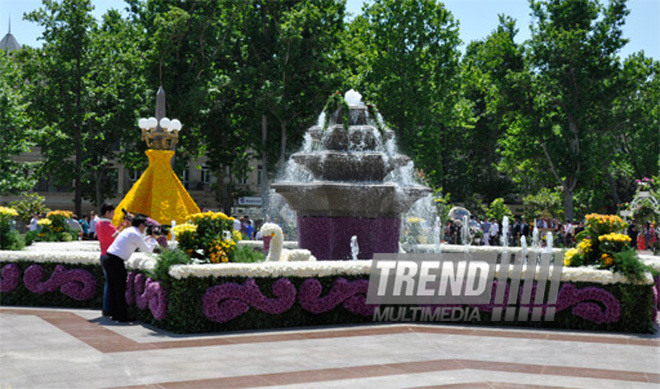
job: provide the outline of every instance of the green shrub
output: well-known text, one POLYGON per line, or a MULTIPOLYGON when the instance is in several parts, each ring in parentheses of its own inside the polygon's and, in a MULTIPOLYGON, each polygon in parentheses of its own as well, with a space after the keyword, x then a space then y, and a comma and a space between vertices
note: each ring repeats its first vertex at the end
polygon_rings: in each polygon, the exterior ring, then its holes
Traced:
POLYGON ((251 263, 258 262, 262 262, 266 259, 264 254, 253 249, 247 246, 238 246, 234 253, 234 262, 251 263))

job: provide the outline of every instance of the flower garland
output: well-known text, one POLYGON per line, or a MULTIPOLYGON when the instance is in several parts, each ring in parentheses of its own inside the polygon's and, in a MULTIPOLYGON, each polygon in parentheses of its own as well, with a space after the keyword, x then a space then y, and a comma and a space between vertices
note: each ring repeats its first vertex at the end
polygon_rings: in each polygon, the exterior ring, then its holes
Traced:
POLYGON ((82 301, 93 298, 96 290, 96 280, 94 276, 86 270, 79 269, 67 270, 63 265, 57 265, 50 278, 46 281, 41 281, 44 277, 44 270, 42 266, 34 264, 27 268, 24 275, 24 283, 27 289, 34 293, 42 294, 48 292, 53 292, 59 288, 62 293, 76 300, 82 301))

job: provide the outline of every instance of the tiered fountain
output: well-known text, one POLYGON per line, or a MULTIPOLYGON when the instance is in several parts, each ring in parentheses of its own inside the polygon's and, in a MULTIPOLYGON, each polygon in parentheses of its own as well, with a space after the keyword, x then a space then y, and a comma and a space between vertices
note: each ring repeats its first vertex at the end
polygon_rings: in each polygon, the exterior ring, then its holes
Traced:
POLYGON ((390 147, 394 137, 394 132, 383 127, 381 118, 373 117, 357 92, 350 90, 344 98, 350 111, 345 115, 346 104, 327 114, 327 121, 322 117, 319 124, 308 129, 307 134, 312 138, 312 146, 292 155, 291 159, 297 168, 301 167, 311 173, 306 181, 287 179, 273 184, 272 188, 286 199, 290 207, 297 212, 299 247, 308 249, 319 259, 348 259, 352 258, 351 239, 355 235, 359 244, 359 259, 371 259, 374 253, 394 253, 399 251, 400 217, 414 202, 431 192, 428 187, 416 184, 409 180, 395 179, 402 176, 400 170, 406 166, 410 170, 411 164, 409 157, 396 153, 395 147, 390 147))

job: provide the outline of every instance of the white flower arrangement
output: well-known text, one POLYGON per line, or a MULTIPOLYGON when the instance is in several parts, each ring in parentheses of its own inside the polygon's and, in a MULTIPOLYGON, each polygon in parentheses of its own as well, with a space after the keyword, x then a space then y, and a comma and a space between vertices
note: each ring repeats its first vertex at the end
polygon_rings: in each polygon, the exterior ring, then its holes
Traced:
POLYGON ((173 278, 179 279, 191 277, 226 276, 259 277, 319 277, 341 275, 369 275, 371 270, 371 261, 313 261, 309 262, 277 262, 243 263, 210 264, 200 265, 175 265, 170 268, 169 273, 173 278))
POLYGON ((70 252, 93 252, 100 253, 100 244, 96 241, 91 241, 87 242, 81 241, 75 241, 71 242, 35 242, 31 245, 26 247, 24 251, 47 251, 51 252, 55 251, 70 252))

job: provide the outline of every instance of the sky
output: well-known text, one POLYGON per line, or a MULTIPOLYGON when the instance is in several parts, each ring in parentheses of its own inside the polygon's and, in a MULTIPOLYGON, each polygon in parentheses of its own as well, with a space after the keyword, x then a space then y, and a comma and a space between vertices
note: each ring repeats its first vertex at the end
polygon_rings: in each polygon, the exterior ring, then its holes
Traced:
MULTIPOLYGON (((514 18, 519 31, 516 41, 521 43, 530 37, 529 26, 531 22, 530 12, 527 0, 443 0, 445 6, 459 22, 459 34, 464 43, 461 49, 469 42, 483 39, 498 26, 498 14, 504 14, 514 18)), ((624 37, 630 40, 620 53, 622 58, 643 50, 646 56, 660 61, 660 0, 628 0, 628 6, 630 13, 623 28, 624 37)), ((23 20, 23 14, 41 7, 41 0, 0 0, 0 38, 9 31, 9 21, 11 17, 11 32, 19 43, 35 47, 41 46, 41 41, 37 40, 43 30, 37 24, 23 20)), ((110 8, 121 10, 125 8, 124 0, 92 0, 95 7, 94 14, 98 19, 110 8)), ((363 3, 371 0, 347 0, 347 11, 355 15, 360 14, 363 3)), ((604 3, 608 0, 600 0, 604 3)))

